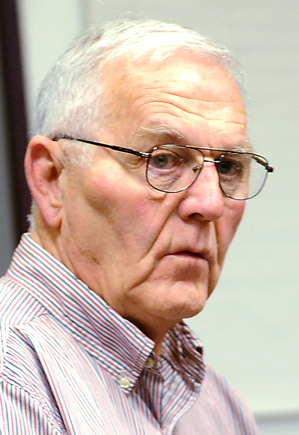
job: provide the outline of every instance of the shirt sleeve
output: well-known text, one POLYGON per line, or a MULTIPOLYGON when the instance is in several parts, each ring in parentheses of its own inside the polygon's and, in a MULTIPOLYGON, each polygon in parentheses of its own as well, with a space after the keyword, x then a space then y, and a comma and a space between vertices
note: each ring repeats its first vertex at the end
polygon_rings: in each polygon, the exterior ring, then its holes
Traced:
POLYGON ((0 435, 66 435, 67 433, 61 423, 55 420, 55 417, 49 413, 44 405, 36 398, 31 397, 30 394, 20 387, 1 381, 0 384, 0 435))

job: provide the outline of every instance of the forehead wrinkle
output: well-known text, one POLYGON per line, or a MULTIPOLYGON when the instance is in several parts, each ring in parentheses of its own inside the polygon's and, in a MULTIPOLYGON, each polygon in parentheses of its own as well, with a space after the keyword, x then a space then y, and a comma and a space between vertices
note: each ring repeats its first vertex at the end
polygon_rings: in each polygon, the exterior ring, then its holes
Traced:
MULTIPOLYGON (((150 107, 148 114, 149 115, 156 110, 159 112, 159 108, 162 107, 162 115, 169 108, 169 114, 178 117, 183 117, 187 114, 192 116, 201 118, 209 123, 211 122, 232 123, 241 125, 246 123, 246 113, 245 109, 238 112, 234 106, 234 101, 220 101, 206 100, 195 98, 186 99, 185 97, 179 96, 180 101, 184 100, 193 101, 193 105, 180 104, 177 100, 178 95, 174 94, 170 96, 168 92, 165 92, 166 98, 163 99, 157 98, 157 95, 153 95, 148 98, 148 101, 143 101, 146 97, 142 95, 135 99, 134 105, 138 105, 135 109, 136 113, 143 112, 146 107, 150 107), (170 97, 174 97, 174 100, 170 97)), ((156 133, 160 130, 165 134, 168 132, 163 131, 163 124, 161 124, 161 129, 158 129, 156 133)), ((176 134, 175 129, 172 133, 176 134)))
MULTIPOLYGON (((211 105, 218 104, 224 107, 220 108, 224 108, 234 103, 235 101, 228 97, 224 92, 222 93, 215 89, 213 94, 208 97, 206 95, 207 93, 211 94, 212 89, 208 87, 209 88, 200 87, 201 94, 199 98, 198 91, 195 86, 192 89, 192 84, 187 84, 191 87, 183 90, 179 87, 172 91, 170 87, 166 89, 162 86, 158 86, 154 87, 150 86, 144 87, 145 90, 156 92, 160 95, 165 95, 169 97, 171 102, 173 97, 178 98, 183 100, 192 101, 196 104, 200 103, 204 105, 211 105), (217 98, 212 98, 216 96, 217 98), (224 97, 220 99, 219 97, 224 97)), ((169 82, 166 82, 167 86, 169 86, 169 82)), ((242 102, 243 101, 240 95, 239 96, 242 102)), ((144 97, 140 94, 140 98, 144 97)), ((179 82, 178 85, 182 85, 179 82)))
POLYGON ((186 79, 185 74, 181 81, 179 78, 169 79, 159 78, 159 80, 152 80, 150 83, 146 82, 142 76, 138 76, 137 82, 140 93, 140 98, 147 94, 148 95, 152 94, 153 95, 166 95, 170 99, 179 97, 181 99, 189 102, 193 100, 196 105, 199 101, 203 104, 210 104, 216 103, 224 106, 236 102, 235 100, 243 100, 235 82, 231 76, 219 77, 201 76, 197 71, 197 79, 195 80, 186 79), (232 94, 232 90, 236 97, 231 100, 232 94), (214 79, 214 86, 210 85, 214 79), (198 91, 200 91, 200 99, 198 96, 198 91))

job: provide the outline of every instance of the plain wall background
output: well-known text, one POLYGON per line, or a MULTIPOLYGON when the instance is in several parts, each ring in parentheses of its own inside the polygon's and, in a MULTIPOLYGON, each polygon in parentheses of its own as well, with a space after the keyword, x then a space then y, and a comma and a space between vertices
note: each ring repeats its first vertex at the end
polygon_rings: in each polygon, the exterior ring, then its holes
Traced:
MULTIPOLYGON (((205 344, 206 358, 239 389, 258 417, 264 434, 283 435, 299 433, 299 291, 299 266, 298 262, 299 244, 298 146, 299 56, 299 0, 253 0, 246 2, 239 0, 175 0, 131 0, 101 0, 63 0, 19 0, 27 89, 27 100, 30 114, 37 89, 43 76, 76 34, 92 22, 121 17, 158 18, 191 27, 228 47, 239 59, 246 73, 248 97, 246 103, 249 115, 249 138, 256 150, 267 157, 275 169, 261 195, 248 202, 245 216, 228 254, 223 274, 219 284, 203 312, 189 322, 205 344)), ((1 251, 9 256, 12 248, 7 231, 1 226, 1 251)), ((5 208, 7 216, 3 220, 9 222, 9 194, 1 181, 0 194, 5 190, 1 214, 5 208)), ((1 170, 1 180, 7 180, 7 175, 1 170)), ((2 269, 7 260, 0 257, 2 269)))

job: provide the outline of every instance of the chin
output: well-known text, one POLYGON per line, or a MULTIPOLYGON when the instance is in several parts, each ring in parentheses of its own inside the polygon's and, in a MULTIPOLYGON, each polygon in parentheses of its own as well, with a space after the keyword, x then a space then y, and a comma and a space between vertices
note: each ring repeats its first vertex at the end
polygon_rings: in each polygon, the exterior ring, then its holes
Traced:
POLYGON ((199 304, 195 307, 191 307, 188 309, 187 310, 185 307, 184 312, 182 316, 182 319, 192 318, 193 317, 200 313, 203 309, 205 305, 206 299, 205 301, 200 304, 199 304))
POLYGON ((173 294, 173 299, 169 302, 168 309, 168 314, 170 318, 180 321, 185 318, 189 318, 194 316, 201 312, 204 307, 206 302, 208 298, 208 293, 206 287, 200 290, 197 288, 195 289, 182 283, 180 287, 180 294, 176 296, 173 294))

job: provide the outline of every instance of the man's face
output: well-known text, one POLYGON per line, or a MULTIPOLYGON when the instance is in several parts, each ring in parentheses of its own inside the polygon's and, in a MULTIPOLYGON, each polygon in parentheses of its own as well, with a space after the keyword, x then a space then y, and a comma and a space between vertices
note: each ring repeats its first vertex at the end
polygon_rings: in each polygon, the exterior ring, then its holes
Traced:
MULTIPOLYGON (((65 264, 82 280, 120 314, 134 323, 156 342, 171 327, 181 319, 195 315, 200 311, 217 283, 223 264, 225 254, 240 221, 244 208, 244 202, 230 199, 223 196, 219 187, 215 164, 206 163, 197 181, 185 191, 178 193, 162 193, 148 186, 145 176, 146 159, 98 147, 93 165, 86 169, 71 169, 65 172, 63 184, 64 210, 61 228, 62 257, 65 264)), ((234 82, 224 70, 213 62, 189 54, 178 56, 158 65, 124 63, 106 70, 104 77, 107 93, 105 97, 106 127, 95 140, 148 152, 154 145, 169 144, 190 144, 196 146, 232 149, 246 145, 246 116, 242 100, 234 82)), ((216 156, 206 154, 210 159, 216 156)))

